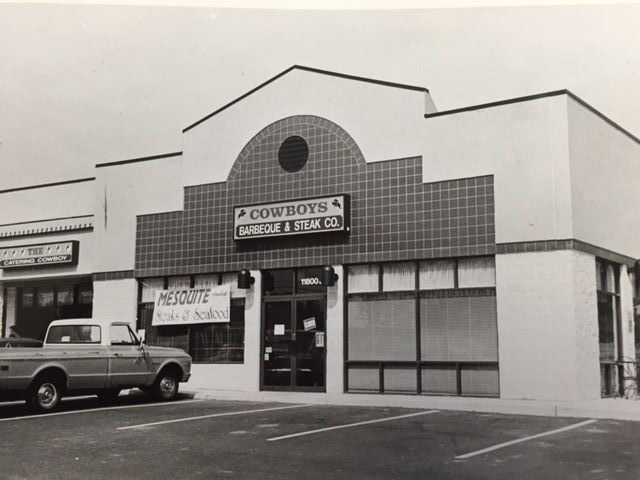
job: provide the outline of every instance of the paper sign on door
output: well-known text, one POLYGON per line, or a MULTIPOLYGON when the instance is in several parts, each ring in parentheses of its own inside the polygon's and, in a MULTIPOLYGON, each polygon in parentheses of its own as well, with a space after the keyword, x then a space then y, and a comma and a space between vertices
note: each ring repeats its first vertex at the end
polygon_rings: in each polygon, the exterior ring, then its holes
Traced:
POLYGON ((316 332, 315 335, 315 347, 318 348, 324 348, 325 344, 325 333, 323 332, 316 332))
POLYGON ((304 330, 307 331, 315 329, 316 327, 315 317, 310 317, 312 318, 305 319, 303 320, 304 330))
POLYGON ((274 335, 284 335, 285 333, 285 325, 283 324, 276 324, 274 327, 274 335))

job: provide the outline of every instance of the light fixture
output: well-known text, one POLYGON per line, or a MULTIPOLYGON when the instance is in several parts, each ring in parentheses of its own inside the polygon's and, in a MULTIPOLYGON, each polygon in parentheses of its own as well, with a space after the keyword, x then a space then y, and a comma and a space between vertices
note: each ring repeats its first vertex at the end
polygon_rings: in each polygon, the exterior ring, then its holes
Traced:
POLYGON ((246 269, 243 269, 238 272, 237 281, 237 285, 238 289, 247 289, 251 288, 251 285, 255 282, 255 278, 251 276, 250 271, 246 269))
POLYGON ((321 284, 329 287, 334 286, 339 277, 335 272, 334 267, 327 265, 322 267, 321 274, 321 284))

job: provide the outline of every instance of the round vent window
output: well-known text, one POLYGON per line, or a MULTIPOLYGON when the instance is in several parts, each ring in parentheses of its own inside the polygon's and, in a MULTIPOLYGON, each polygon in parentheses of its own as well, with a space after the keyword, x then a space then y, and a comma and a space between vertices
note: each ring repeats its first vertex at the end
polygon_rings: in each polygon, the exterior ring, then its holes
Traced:
POLYGON ((298 136, 291 136, 284 140, 280 147, 278 154, 278 159, 281 167, 288 172, 296 172, 302 169, 308 160, 309 150, 307 142, 302 138, 298 136))

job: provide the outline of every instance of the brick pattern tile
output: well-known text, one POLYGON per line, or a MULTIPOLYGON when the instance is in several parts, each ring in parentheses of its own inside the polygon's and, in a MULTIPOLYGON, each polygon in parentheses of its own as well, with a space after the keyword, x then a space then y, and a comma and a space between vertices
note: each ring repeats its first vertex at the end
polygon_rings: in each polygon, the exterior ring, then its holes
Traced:
POLYGON ((255 136, 239 155, 226 182, 193 186, 185 188, 185 209, 181 211, 138 216, 137 221, 135 276, 175 275, 193 273, 233 271, 243 268, 260 269, 427 258, 493 254, 495 250, 493 176, 487 176, 422 184, 422 162, 420 157, 399 159, 367 164, 356 144, 341 128, 323 119, 311 116, 295 116, 273 123, 255 136), (351 195, 351 231, 350 235, 322 234, 240 241, 233 241, 233 207, 237 205, 273 202, 291 199, 344 193, 351 195), (303 136, 309 146, 309 160, 302 170, 289 174, 280 167, 277 157, 280 144, 291 135, 303 136))

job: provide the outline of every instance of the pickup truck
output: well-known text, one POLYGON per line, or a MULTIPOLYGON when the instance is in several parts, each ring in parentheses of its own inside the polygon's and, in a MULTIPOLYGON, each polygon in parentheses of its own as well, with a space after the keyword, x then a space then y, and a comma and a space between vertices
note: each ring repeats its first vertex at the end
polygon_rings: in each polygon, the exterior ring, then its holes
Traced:
POLYGON ((191 357, 180 349, 146 346, 134 333, 127 322, 90 319, 54 320, 48 327, 42 348, 0 348, 0 399, 5 400, 23 398, 32 409, 39 411, 49 411, 55 408, 63 396, 95 394, 104 401, 115 399, 122 389, 137 388, 152 393, 160 400, 173 400, 177 395, 180 382, 187 382, 190 376, 191 357))

